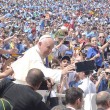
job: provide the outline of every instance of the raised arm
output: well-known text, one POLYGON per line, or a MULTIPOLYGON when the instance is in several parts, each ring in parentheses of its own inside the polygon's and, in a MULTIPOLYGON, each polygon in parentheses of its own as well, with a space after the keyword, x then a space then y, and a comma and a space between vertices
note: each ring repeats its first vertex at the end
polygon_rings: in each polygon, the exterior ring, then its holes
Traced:
POLYGON ((1 73, 0 74, 0 79, 4 78, 10 75, 14 74, 13 69, 11 68, 1 73))
POLYGON ((104 51, 106 47, 107 48, 110 44, 110 41, 109 41, 101 47, 99 48, 103 51, 104 51))

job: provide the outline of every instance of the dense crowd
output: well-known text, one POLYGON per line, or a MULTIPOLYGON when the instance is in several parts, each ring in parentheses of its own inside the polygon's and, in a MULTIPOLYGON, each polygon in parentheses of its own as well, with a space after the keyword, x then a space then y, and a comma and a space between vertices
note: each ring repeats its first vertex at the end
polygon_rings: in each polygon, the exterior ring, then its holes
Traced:
MULTIPOLYGON (((0 3, 0 72, 0 78, 4 78, 0 85, 1 98, 5 98, 14 106, 14 110, 35 110, 31 108, 25 109, 16 107, 18 102, 14 103, 10 101, 12 97, 9 98, 3 97, 3 86, 9 85, 13 85, 12 81, 18 82, 23 84, 26 83, 34 87, 34 90, 37 90, 41 84, 39 80, 36 88, 35 85, 37 84, 31 82, 39 79, 33 79, 36 77, 40 78, 44 82, 42 78, 45 76, 44 80, 47 80, 47 88, 49 91, 49 95, 45 102, 50 101, 49 105, 47 104, 49 108, 54 108, 51 110, 63 110, 68 108, 68 110, 74 108, 73 110, 84 108, 85 109, 93 110, 96 105, 104 110, 110 108, 110 102, 108 105, 100 106, 104 101, 108 101, 108 96, 110 100, 109 92, 110 92, 110 0, 46 0, 1 0, 0 3), (75 64, 86 61, 90 62, 94 61, 95 68, 89 70, 86 68, 91 67, 91 63, 89 63, 83 69, 87 71, 78 71, 75 64), (92 101, 97 103, 93 104, 91 99, 89 100, 91 104, 90 105, 86 102, 88 95, 95 94, 97 98, 92 101), (65 99, 57 96, 58 92, 60 95, 65 94, 65 99), (85 103, 83 108, 83 97, 85 98, 85 103), (43 72, 44 76, 38 76, 43 72), (78 98, 81 98, 80 102, 78 102, 78 98), (33 75, 38 72, 37 76, 33 75), (86 106, 90 106, 87 109, 86 106), (36 68, 39 70, 34 70, 36 68), (102 97, 102 99, 99 98, 102 97)), ((31 91, 23 86, 19 87, 25 97, 25 94, 22 88, 26 88, 24 90, 31 91)), ((40 105, 46 105, 44 103, 40 103, 37 109, 41 110, 40 105)), ((36 95, 39 99, 38 103, 41 101, 40 94, 36 95)), ((11 96, 11 89, 8 94, 11 96)), ((13 87, 17 88, 16 83, 13 87)), ((27 100, 26 96, 24 99, 27 100)), ((15 92, 17 92, 15 88, 15 92)), ((35 97, 31 97, 31 99, 35 97)))

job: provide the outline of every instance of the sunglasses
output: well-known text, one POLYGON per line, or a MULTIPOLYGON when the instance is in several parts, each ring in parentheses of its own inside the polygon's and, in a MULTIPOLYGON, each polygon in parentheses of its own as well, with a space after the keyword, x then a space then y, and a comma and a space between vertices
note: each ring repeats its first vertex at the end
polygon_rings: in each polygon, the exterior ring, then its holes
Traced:
POLYGON ((99 38, 106 38, 104 36, 100 36, 99 38))
POLYGON ((106 75, 110 74, 110 72, 106 72, 105 71, 106 75))

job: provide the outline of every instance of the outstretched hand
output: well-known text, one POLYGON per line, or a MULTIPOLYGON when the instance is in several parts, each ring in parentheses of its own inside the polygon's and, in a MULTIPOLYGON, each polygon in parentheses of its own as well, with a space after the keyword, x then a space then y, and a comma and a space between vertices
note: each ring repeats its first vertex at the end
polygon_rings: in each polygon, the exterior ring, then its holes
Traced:
POLYGON ((74 69, 75 71, 75 66, 72 64, 69 65, 62 70, 62 75, 69 74, 67 73, 73 72, 74 69))
POLYGON ((53 85, 54 85, 54 80, 51 78, 49 78, 46 80, 48 89, 51 90, 53 85))
POLYGON ((15 49, 12 49, 8 50, 9 54, 17 54, 18 50, 14 48, 15 49))

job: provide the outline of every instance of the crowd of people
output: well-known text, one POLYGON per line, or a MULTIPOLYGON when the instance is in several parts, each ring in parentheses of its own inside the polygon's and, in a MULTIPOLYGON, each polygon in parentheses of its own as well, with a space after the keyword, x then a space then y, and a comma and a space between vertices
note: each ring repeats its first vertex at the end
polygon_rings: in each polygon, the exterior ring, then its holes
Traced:
POLYGON ((0 3, 0 72, 0 80, 1 78, 0 87, 0 96, 1 100, 0 107, 4 110, 4 104, 8 102, 9 108, 6 110, 51 110, 75 110, 79 109, 96 110, 110 110, 110 44, 110 0, 42 0, 1 0, 0 3), (85 71, 77 71, 76 64, 85 62, 83 61, 93 61, 95 68, 90 70, 86 70, 89 67, 91 67, 91 63, 85 66, 84 69, 85 71), (44 84, 48 90, 49 94, 45 100, 45 102, 42 101, 42 94, 36 93, 37 90, 42 88, 44 82, 46 85, 44 84), (92 99, 88 96, 93 96, 92 99), (87 102, 88 98, 90 100, 87 102), (60 94, 59 96, 56 94, 60 94))

